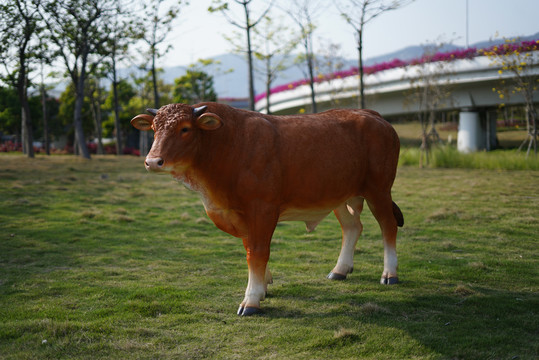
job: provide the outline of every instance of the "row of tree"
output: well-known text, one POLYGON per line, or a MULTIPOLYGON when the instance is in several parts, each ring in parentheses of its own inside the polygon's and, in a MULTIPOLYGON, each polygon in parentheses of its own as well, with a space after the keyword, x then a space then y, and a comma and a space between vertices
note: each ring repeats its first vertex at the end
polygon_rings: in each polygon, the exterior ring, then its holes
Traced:
POLYGON ((264 72, 266 79, 267 108, 269 113, 269 89, 278 72, 284 69, 287 57, 293 48, 301 47, 301 54, 297 61, 304 63, 305 67, 305 78, 309 81, 311 96, 311 112, 317 112, 314 86, 316 73, 315 66, 314 35, 318 18, 331 7, 337 8, 343 18, 351 27, 355 35, 358 54, 359 81, 358 86, 359 90, 358 103, 359 108, 365 108, 365 102, 363 80, 363 37, 365 26, 371 21, 385 12, 397 9, 415 0, 335 0, 331 3, 323 0, 294 0, 278 2, 274 0, 267 1, 268 5, 258 14, 254 14, 251 7, 254 0, 213 0, 214 5, 209 8, 209 12, 219 12, 233 25, 241 31, 227 38, 232 44, 236 52, 245 53, 248 65, 249 108, 254 111, 254 68, 253 61, 254 57, 264 61, 265 65, 264 72), (274 7, 283 14, 280 19, 290 19, 294 25, 292 29, 283 24, 286 20, 280 22, 272 20, 277 17, 271 15, 274 7), (290 30, 290 35, 282 36, 290 30), (253 37, 257 40, 253 44, 253 37))
MULTIPOLYGON (((84 134, 93 134, 95 145, 94 151, 98 154, 106 153, 103 142, 104 138, 116 138, 118 117, 120 125, 119 129, 122 134, 122 153, 132 153, 134 146, 147 152, 149 143, 147 133, 137 132, 130 126, 130 120, 134 114, 154 105, 151 97, 154 92, 152 72, 131 73, 129 78, 120 79, 114 87, 110 81, 90 74, 85 86, 81 116, 84 134)), ((32 118, 42 118, 45 110, 48 127, 47 132, 50 139, 70 139, 74 136, 73 117, 76 101, 76 91, 74 83, 70 83, 57 99, 47 96, 43 107, 40 92, 30 92, 28 100, 32 118)), ((161 79, 157 80, 157 93, 163 103, 179 102, 192 103, 218 100, 213 85, 213 77, 204 72, 202 61, 190 66, 184 75, 176 79, 173 84, 167 84, 161 79)), ((0 133, 15 134, 20 132, 20 103, 16 89, 0 86, 0 133)), ((38 134, 38 138, 44 137, 44 122, 34 122, 32 127, 38 134)), ((50 154, 50 149, 43 141, 45 153, 50 154)), ((158 70, 155 74, 159 76, 162 70, 158 70)), ((67 148, 71 148, 71 144, 66 144, 67 148)), ((58 145, 64 141, 57 141, 58 145)), ((110 147, 106 149, 110 154, 110 147)), ((77 152, 76 146, 73 150, 77 152)))
POLYGON ((33 144, 32 123, 29 98, 29 88, 38 86, 41 90, 44 138, 47 150, 49 143, 44 74, 45 68, 60 66, 63 70, 60 76, 66 76, 71 82, 74 95, 73 112, 72 116, 76 147, 83 157, 91 158, 86 142, 82 118, 85 98, 91 85, 90 79, 95 82, 104 77, 108 77, 112 84, 114 123, 116 138, 116 152, 122 154, 122 136, 120 120, 118 65, 130 57, 130 44, 142 42, 146 44, 146 49, 138 52, 146 55, 141 67, 148 68, 152 76, 154 99, 154 106, 159 106, 156 59, 164 53, 166 49, 160 51, 158 47, 165 39, 171 28, 172 20, 178 15, 182 2, 178 1, 166 9, 162 9, 163 0, 150 0, 141 3, 140 7, 127 0, 14 0, 0 3, 0 60, 3 66, 2 81, 11 88, 16 89, 21 110, 21 126, 23 150, 29 157, 33 156, 33 144), (38 67, 41 73, 41 83, 37 86, 34 74, 38 67), (137 14, 142 12, 148 14, 144 20, 145 27, 137 14), (149 16, 151 26, 147 26, 149 16))
MULTIPOLYGON (((152 107, 158 108, 165 101, 160 97, 157 60, 170 49, 163 46, 175 20, 187 1, 143 0, 136 3, 130 0, 14 0, 0 3, 0 60, 4 68, 0 72, 2 82, 17 92, 18 103, 21 109, 21 129, 24 152, 29 156, 33 156, 32 112, 28 89, 40 89, 42 122, 46 151, 49 151, 49 126, 45 80, 47 67, 59 67, 64 70, 55 76, 66 76, 72 84, 69 90, 74 94, 72 124, 76 148, 82 157, 91 158, 86 142, 83 121, 85 99, 89 101, 94 120, 96 136, 101 137, 101 106, 97 106, 103 97, 100 86, 101 79, 108 78, 111 84, 110 103, 109 110, 114 120, 116 152, 122 154, 122 134, 119 86, 125 86, 126 82, 118 77, 118 67, 138 62, 138 67, 151 75, 151 92, 146 99, 153 99, 152 107), (135 45, 139 59, 132 59, 135 45)), ((300 60, 304 62, 312 93, 312 111, 316 112, 314 88, 315 67, 313 41, 317 18, 329 6, 336 6, 356 33, 360 74, 360 106, 364 107, 362 71, 362 38, 365 25, 383 12, 395 9, 413 0, 339 0, 330 5, 321 0, 294 0, 277 4, 274 0, 263 2, 267 5, 254 15, 255 0, 214 0, 208 11, 220 14, 239 29, 239 33, 229 38, 236 51, 245 53, 249 71, 248 82, 250 108, 254 110, 254 57, 264 61, 267 91, 278 73, 283 70, 286 57, 300 44, 303 51, 300 60), (283 12, 288 15, 295 25, 295 31, 272 19, 281 17, 283 12), (238 8, 243 16, 238 16, 238 8)), ((202 62, 189 69, 187 75, 198 80, 189 84, 188 79, 181 79, 176 88, 194 91, 208 91, 212 100, 211 90, 203 90, 211 80, 203 70, 206 63, 202 62)))

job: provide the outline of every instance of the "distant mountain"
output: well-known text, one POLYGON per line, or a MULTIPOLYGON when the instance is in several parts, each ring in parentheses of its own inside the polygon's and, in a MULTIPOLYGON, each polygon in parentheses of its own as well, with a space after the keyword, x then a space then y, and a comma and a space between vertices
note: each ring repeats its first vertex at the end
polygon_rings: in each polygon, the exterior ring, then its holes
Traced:
MULTIPOLYGON (((234 54, 223 54, 211 58, 220 64, 208 66, 207 72, 214 76, 214 86, 217 93, 220 98, 243 98, 248 97, 247 81, 248 77, 247 61, 241 56, 234 54)), ((307 77, 303 72, 301 67, 292 64, 296 54, 291 54, 288 60, 292 66, 279 74, 278 78, 273 82, 272 86, 276 86, 307 77)), ((179 66, 166 68, 163 77, 166 82, 173 82, 175 78, 179 77, 185 73, 187 67, 179 66)), ((255 71, 255 93, 260 93, 265 92, 265 81, 262 74, 255 71)), ((263 65, 262 61, 254 59, 255 68, 262 69, 263 65)), ((350 60, 342 59, 341 61, 345 63, 345 68, 349 68, 354 65, 350 60)))
MULTIPOLYGON (((395 59, 399 59, 405 61, 421 57, 423 54, 426 47, 432 46, 427 44, 423 46, 411 46, 383 55, 367 59, 365 62, 366 66, 388 61, 395 59)), ((471 44, 470 47, 474 47, 478 49, 485 48, 502 43, 503 39, 492 39, 471 44)), ((442 52, 448 52, 460 49, 465 49, 466 47, 447 44, 438 49, 442 52)), ((532 35, 519 37, 520 41, 524 41, 535 40, 539 38, 539 32, 532 35)))
MULTIPOLYGON (((232 54, 223 54, 211 58, 220 64, 208 66, 207 72, 214 76, 214 86, 217 93, 220 98, 244 98, 248 97, 247 81, 248 77, 247 63, 242 56, 232 54)), ((278 78, 271 85, 276 86, 288 83, 296 80, 305 78, 307 76, 303 72, 302 67, 292 64, 289 68, 279 74, 278 78)), ((177 78, 183 75, 187 68, 183 66, 165 68, 163 76, 165 82, 172 83, 177 78)), ((265 81, 262 74, 255 71, 255 93, 261 93, 265 92, 265 81)), ((348 69, 355 64, 356 60, 339 59, 344 65, 344 69, 348 69)), ((264 64, 259 60, 255 60, 255 67, 262 69, 264 64)), ((291 55, 288 60, 291 64, 297 55, 291 55)))
MULTIPOLYGON (((375 64, 390 61, 396 59, 407 61, 421 57, 424 53, 426 48, 435 46, 433 45, 425 45, 423 46, 410 46, 396 51, 391 53, 367 59, 364 62, 366 66, 374 65, 375 64)), ((463 47, 456 46, 451 44, 447 44, 437 49, 437 51, 444 52, 448 52, 463 48, 463 47)))

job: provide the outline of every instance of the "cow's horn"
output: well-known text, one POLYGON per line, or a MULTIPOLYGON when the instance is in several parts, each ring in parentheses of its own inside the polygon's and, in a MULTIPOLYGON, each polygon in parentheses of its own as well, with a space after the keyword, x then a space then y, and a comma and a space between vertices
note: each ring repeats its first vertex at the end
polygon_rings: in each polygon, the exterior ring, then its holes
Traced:
POLYGON ((195 108, 193 112, 195 117, 197 117, 202 114, 204 113, 208 106, 204 105, 196 108, 195 108))
POLYGON ((154 116, 156 116, 158 110, 156 109, 149 108, 145 110, 147 111, 147 112, 154 116))

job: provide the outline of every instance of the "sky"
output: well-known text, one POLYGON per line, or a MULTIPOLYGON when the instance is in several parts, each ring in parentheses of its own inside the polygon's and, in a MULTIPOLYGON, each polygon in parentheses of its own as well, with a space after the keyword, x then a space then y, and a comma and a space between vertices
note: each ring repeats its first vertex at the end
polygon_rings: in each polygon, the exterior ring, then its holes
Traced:
MULTIPOLYGON (((503 37, 509 38, 521 35, 531 35, 539 32, 539 22, 536 17, 539 12, 539 0, 416 0, 410 4, 397 10, 384 13, 367 24, 364 33, 364 58, 366 59, 396 51, 408 46, 430 43, 451 42, 462 47, 476 42, 503 37), (468 32, 466 24, 467 3, 468 5, 468 32)), ((231 52, 231 44, 222 37, 236 29, 218 13, 211 14, 207 10, 213 0, 191 0, 189 5, 182 8, 180 15, 175 21, 174 28, 167 38, 167 42, 173 47, 159 62, 158 66, 165 67, 190 64, 201 58, 205 59, 222 54, 231 52)), ((315 53, 320 44, 329 42, 340 44, 342 57, 353 59, 357 57, 356 41, 352 27, 343 20, 338 11, 333 5, 333 0, 321 0, 327 2, 328 7, 316 20, 317 28, 315 32, 315 53)), ((253 15, 259 14, 258 7, 267 4, 269 0, 253 0, 253 15)), ((282 12, 277 12, 277 16, 287 18, 282 12)), ((285 4, 288 0, 276 0, 285 4)), ((293 23, 289 21, 291 28, 293 23)))

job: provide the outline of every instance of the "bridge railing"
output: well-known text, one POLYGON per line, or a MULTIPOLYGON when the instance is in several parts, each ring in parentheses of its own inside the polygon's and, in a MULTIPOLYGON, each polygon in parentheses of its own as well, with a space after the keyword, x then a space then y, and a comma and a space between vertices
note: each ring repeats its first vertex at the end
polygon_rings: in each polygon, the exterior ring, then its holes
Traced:
MULTIPOLYGON (((505 43, 484 49, 472 48, 432 54, 408 61, 394 60, 373 65, 365 68, 365 93, 367 97, 386 93, 401 92, 410 88, 410 81, 414 76, 414 68, 421 66, 430 66, 442 61, 451 63, 452 68, 446 75, 442 75, 439 80, 454 84, 462 84, 467 82, 488 81, 499 79, 498 69, 492 66, 486 54, 509 54, 516 51, 524 52, 526 51, 539 52, 539 40, 512 43, 505 43)), ((344 105, 353 105, 353 98, 358 96, 358 69, 354 68, 317 77, 314 85, 317 103, 330 105, 337 102, 344 105)), ((310 95, 309 80, 302 79, 272 88, 270 92, 270 110, 275 113, 292 113, 300 111, 310 104, 310 95)), ((257 95, 255 106, 258 111, 267 112, 267 106, 266 93, 257 95)), ((504 74, 506 78, 511 74, 504 74)))

